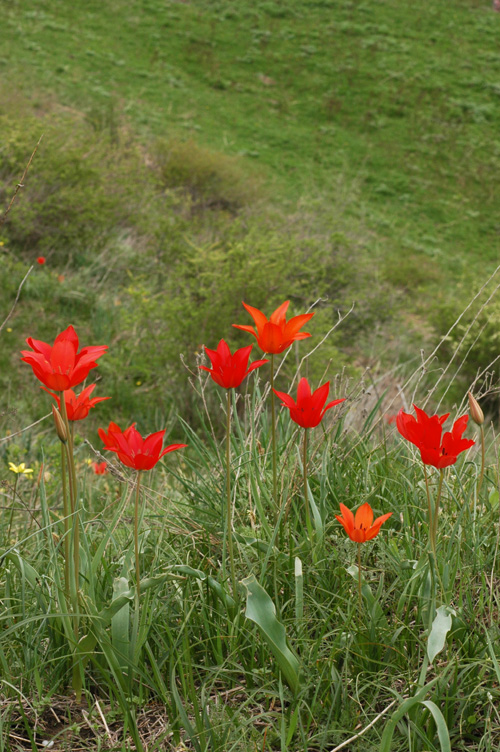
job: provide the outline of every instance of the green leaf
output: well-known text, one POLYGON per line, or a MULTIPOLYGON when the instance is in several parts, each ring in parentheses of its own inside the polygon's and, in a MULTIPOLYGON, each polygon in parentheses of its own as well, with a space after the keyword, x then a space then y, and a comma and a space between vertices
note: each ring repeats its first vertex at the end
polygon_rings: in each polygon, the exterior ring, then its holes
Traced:
POLYGON ((397 725, 404 715, 417 705, 422 704, 431 712, 436 723, 438 736, 441 748, 441 752, 451 752, 451 748, 447 726, 440 710, 434 703, 423 699, 430 689, 438 681, 437 677, 423 687, 413 696, 402 702, 401 706, 393 713, 384 730, 381 741, 379 752, 393 752, 392 738, 397 725))
POLYGON ((434 702, 430 701, 422 701, 421 704, 425 706, 431 713, 434 719, 439 740, 442 752, 451 752, 451 747, 447 725, 445 720, 440 710, 434 702))
MULTIPOLYGON (((130 602, 128 599, 125 604, 111 617, 111 643, 121 669, 124 673, 128 673, 128 667, 130 655, 130 602)), ((124 577, 119 577, 114 580, 113 585, 113 599, 125 594, 129 589, 129 585, 128 580, 124 577)))
POLYGON ((247 596, 245 616, 258 625, 264 638, 270 647, 272 652, 285 679, 295 694, 299 688, 299 671, 300 665, 297 658, 287 645, 285 627, 276 619, 276 610, 273 602, 267 593, 256 580, 252 574, 241 582, 247 590, 247 596))
POLYGON ((435 658, 441 651, 444 647, 446 641, 446 637, 452 626, 452 616, 456 616, 456 612, 450 607, 444 605, 437 608, 436 616, 433 621, 431 631, 428 638, 427 647, 427 652, 430 663, 433 663, 435 658))
POLYGON ((494 509, 498 506, 499 502, 499 494, 498 490, 492 490, 489 495, 489 502, 492 508, 493 509, 494 509))

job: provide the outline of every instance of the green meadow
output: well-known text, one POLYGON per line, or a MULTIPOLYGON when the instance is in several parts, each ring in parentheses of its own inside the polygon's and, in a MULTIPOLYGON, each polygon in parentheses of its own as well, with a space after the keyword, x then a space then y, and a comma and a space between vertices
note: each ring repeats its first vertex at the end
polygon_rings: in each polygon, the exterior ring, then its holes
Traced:
POLYGON ((75 2, 15 0, 2 8, 0 27, 0 507, 0 750, 261 752, 496 752, 500 746, 499 552, 498 393, 500 230, 497 189, 500 166, 500 17, 486 0, 365 1, 329 0, 131 0, 75 2), (231 326, 253 324, 241 301, 269 314, 290 299, 288 316, 315 313, 304 329, 312 334, 274 356, 274 387, 295 397, 299 377, 307 377, 313 389, 330 380, 330 399, 347 398, 309 431, 305 455, 303 433, 277 399, 271 410, 268 365, 228 394, 198 368, 223 337, 233 350, 254 343, 251 361, 264 356, 252 336, 231 326), (81 344, 110 346, 88 378, 103 401, 60 442, 54 429, 50 399, 19 355, 29 337, 49 343, 71 323, 81 344), (406 442, 394 427, 394 414, 415 402, 431 415, 451 412, 443 430, 467 410, 466 393, 471 387, 486 413, 485 431, 470 420, 465 435, 477 443, 442 470, 422 464, 419 444, 406 442), (103 447, 96 430, 112 421, 125 428, 135 422, 143 436, 166 428, 166 443, 188 444, 140 475, 103 447), (393 512, 375 538, 356 546, 336 520, 341 503, 354 511, 368 501, 376 517, 393 512), (90 461, 110 461, 108 475, 94 475, 90 461))

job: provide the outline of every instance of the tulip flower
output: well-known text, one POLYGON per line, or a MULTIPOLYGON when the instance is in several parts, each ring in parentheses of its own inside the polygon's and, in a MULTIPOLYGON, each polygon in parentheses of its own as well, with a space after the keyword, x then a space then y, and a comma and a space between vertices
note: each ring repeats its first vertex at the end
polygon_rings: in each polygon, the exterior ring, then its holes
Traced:
POLYGON ((365 542, 371 540, 377 536, 383 523, 392 515, 392 511, 379 517, 373 522, 373 510, 369 504, 365 503, 357 510, 356 515, 343 504, 341 502, 340 507, 342 515, 335 515, 337 520, 341 523, 350 539, 354 542, 359 543, 365 542))
POLYGON ((40 265, 44 265, 46 262, 46 258, 42 256, 38 256, 40 257, 37 257, 37 263, 40 265))
POLYGON ((26 341, 32 351, 22 351, 23 358, 21 360, 31 365, 34 375, 47 387, 56 391, 64 391, 70 389, 84 381, 87 377, 90 370, 98 366, 96 360, 102 356, 108 348, 104 346, 86 346, 78 353, 79 339, 73 327, 69 327, 57 336, 53 346, 29 337, 26 341))
POLYGON ((424 468, 424 474, 428 505, 429 527, 429 535, 431 548, 436 561, 436 543, 438 524, 439 508, 445 468, 455 463, 459 454, 475 444, 473 440, 461 438, 467 426, 468 416, 462 416, 454 422, 451 432, 446 432, 442 437, 442 425, 450 414, 428 416, 423 410, 414 405, 417 418, 400 410, 397 416, 396 422, 399 433, 419 449, 424 468), (431 501, 426 465, 430 465, 440 470, 440 476, 435 503, 433 508, 431 501))
POLYGON ((118 425, 112 422, 108 426, 108 432, 101 428, 98 429, 98 433, 107 450, 115 452, 122 463, 128 467, 140 471, 152 469, 162 457, 168 453, 187 446, 186 444, 172 444, 162 450, 163 438, 167 429, 151 434, 144 439, 136 429, 134 424, 122 432, 118 425))
POLYGON ((108 474, 107 465, 108 464, 104 461, 100 463, 96 462, 92 462, 91 464, 94 474, 99 475, 101 475, 108 474))
POLYGON ((282 405, 288 407, 290 411, 290 418, 300 426, 306 429, 318 426, 326 412, 326 411, 343 402, 345 398, 337 399, 330 402, 325 406, 329 391, 329 381, 317 389, 311 394, 311 389, 307 379, 303 377, 299 383, 297 391, 297 401, 295 402, 291 396, 285 393, 275 390, 272 391, 282 400, 282 405))
POLYGON ((303 314, 292 318, 287 322, 285 317, 290 302, 285 300, 271 315, 269 319, 259 310, 242 302, 245 308, 254 320, 255 326, 233 324, 234 327, 250 333, 256 338, 258 346, 266 353, 271 355, 270 375, 271 397, 272 460, 273 478, 273 497, 277 516, 278 505, 277 482, 277 463, 276 422, 274 388, 274 355, 281 353, 285 350, 295 341, 302 340, 312 335, 308 333, 298 331, 313 317, 313 313, 303 314))
MULTIPOLYGON (((110 397, 101 397, 89 398, 97 384, 92 384, 84 389, 79 396, 75 395, 74 391, 70 389, 63 392, 67 415, 69 421, 76 421, 85 419, 88 415, 90 409, 94 407, 100 402, 110 399, 110 397)), ((61 402, 60 397, 44 387, 40 387, 50 394, 56 401, 59 408, 61 407, 61 402)))
POLYGON ((373 522, 373 511, 370 505, 366 502, 357 510, 356 515, 343 504, 340 504, 341 516, 335 515, 337 520, 341 523, 345 531, 350 539, 358 544, 358 596, 360 611, 362 607, 361 554, 361 543, 371 540, 377 536, 383 523, 392 515, 392 511, 379 517, 373 522))
POLYGON ((309 510, 309 504, 307 480, 307 429, 317 427, 321 421, 327 410, 344 401, 345 398, 334 400, 325 406, 329 391, 329 381, 311 393, 311 389, 307 379, 302 377, 298 385, 296 403, 290 395, 273 389, 274 393, 282 401, 282 405, 289 408, 291 419, 304 429, 303 454, 303 473, 304 495, 306 515, 306 525, 309 531, 311 530, 309 510))
POLYGON ((267 360, 259 360, 255 361, 248 366, 249 357, 253 346, 251 345, 238 349, 232 355, 229 347, 225 341, 221 339, 215 351, 205 347, 205 351, 211 362, 212 368, 204 366, 199 366, 200 369, 207 371, 211 374, 212 379, 221 387, 228 389, 239 387, 248 374, 269 361, 267 360))
POLYGON ((305 323, 311 319, 314 313, 298 315, 286 322, 286 314, 290 301, 286 301, 271 314, 269 319, 259 310, 243 302, 243 305, 255 322, 255 328, 248 325, 239 325, 233 324, 234 327, 250 333, 257 339, 257 343, 264 353, 278 354, 284 351, 295 341, 304 339, 312 335, 308 333, 299 331, 305 323))
POLYGON ((104 429, 99 428, 98 433, 107 450, 115 452, 123 464, 138 471, 137 476, 134 512, 134 538, 136 581, 136 597, 138 603, 140 595, 139 536, 139 495, 141 472, 152 469, 165 454, 187 446, 186 444, 173 444, 162 450, 163 439, 167 429, 151 434, 144 439, 135 427, 135 423, 123 431, 116 423, 110 422, 107 433, 104 429))
POLYGON ((233 593, 236 598, 236 583, 232 536, 232 515, 230 469, 231 394, 229 390, 240 386, 248 374, 269 361, 265 359, 255 361, 248 367, 248 361, 253 345, 246 346, 235 351, 232 356, 229 346, 222 338, 215 351, 205 347, 205 351, 211 362, 212 369, 202 365, 198 368, 209 372, 213 380, 220 386, 227 390, 226 443, 226 529, 233 593))
POLYGON ((441 470, 455 463, 459 454, 475 444, 473 440, 461 438, 467 426, 468 416, 464 415, 454 422, 451 432, 446 432, 442 437, 442 425, 448 417, 449 413, 442 416, 429 416, 414 404, 417 418, 400 410, 396 422, 399 433, 419 449, 422 462, 426 465, 431 465, 441 470))

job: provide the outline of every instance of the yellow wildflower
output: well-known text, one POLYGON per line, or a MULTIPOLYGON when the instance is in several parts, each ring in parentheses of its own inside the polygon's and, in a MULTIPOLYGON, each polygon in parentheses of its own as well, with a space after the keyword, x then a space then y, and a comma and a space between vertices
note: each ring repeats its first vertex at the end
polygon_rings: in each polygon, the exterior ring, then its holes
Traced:
POLYGON ((27 468, 25 463, 23 462, 16 466, 13 462, 9 462, 9 469, 13 472, 17 474, 21 474, 28 475, 33 473, 33 469, 27 468))

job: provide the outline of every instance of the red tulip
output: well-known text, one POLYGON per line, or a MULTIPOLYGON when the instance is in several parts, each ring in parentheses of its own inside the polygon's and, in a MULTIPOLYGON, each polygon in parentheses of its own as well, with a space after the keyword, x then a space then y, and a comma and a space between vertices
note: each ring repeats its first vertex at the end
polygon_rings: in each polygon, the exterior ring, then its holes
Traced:
POLYGON ((64 391, 78 385, 86 379, 90 370, 98 366, 96 360, 103 355, 108 348, 107 346, 89 346, 84 348, 78 353, 79 339, 73 327, 69 326, 66 330, 60 333, 56 338, 53 346, 29 337, 26 341, 33 351, 22 351, 23 361, 31 365, 34 374, 45 386, 56 391, 64 391))
POLYGON ((451 432, 446 432, 442 437, 442 425, 448 417, 449 413, 440 417, 436 415, 429 416, 414 404, 417 418, 400 410, 397 416, 397 427, 400 434, 406 439, 415 445, 420 451, 421 459, 424 464, 433 466, 440 469, 450 466, 456 462, 458 454, 468 449, 476 443, 472 440, 461 438, 467 426, 468 416, 464 415, 454 422, 451 432))
POLYGON ((239 387, 246 376, 252 371, 268 362, 267 360, 259 360, 255 361, 248 367, 249 356, 253 346, 252 345, 236 350, 232 356, 229 348, 225 341, 221 339, 215 351, 205 347, 205 351, 210 360, 212 365, 211 369, 205 366, 199 366, 199 368, 209 372, 216 383, 220 386, 227 389, 239 387))
POLYGON ((162 450, 163 438, 167 430, 160 431, 143 438, 136 429, 134 424, 122 432, 118 425, 110 422, 107 434, 104 429, 99 428, 98 433, 107 450, 115 452, 122 463, 128 467, 138 470, 150 470, 155 466, 161 457, 168 453, 187 446, 186 444, 173 444, 162 450))
POLYGON ((286 323, 286 313, 290 301, 286 301, 272 313, 269 319, 259 310, 242 302, 243 305, 253 318, 256 328, 246 325, 239 325, 233 324, 234 327, 250 333, 256 337, 258 345, 264 353, 277 354, 282 352, 290 346, 294 341, 304 339, 312 335, 308 333, 299 331, 304 324, 312 318, 313 313, 299 315, 292 318, 286 323))
POLYGON ((329 391, 329 381, 317 389, 312 394, 307 378, 302 378, 299 383, 297 391, 297 402, 288 394, 274 390, 275 394, 282 400, 282 404, 290 409, 290 418, 300 426, 306 429, 316 427, 321 421, 327 410, 344 401, 345 397, 332 401, 325 406, 329 391))
POLYGON ((336 519, 341 523, 350 539, 355 542, 360 543, 373 539, 379 533, 381 525, 392 515, 392 511, 379 517, 373 523, 373 511, 371 507, 368 503, 364 503, 357 511, 355 516, 342 502, 340 506, 342 516, 336 515, 336 519))
POLYGON ((37 258, 37 262, 39 265, 43 265, 47 262, 46 261, 45 257, 41 256, 37 258))
POLYGON ((101 475, 108 474, 107 465, 108 464, 104 461, 100 463, 96 462, 92 462, 91 465, 93 469, 94 474, 99 475, 101 475))
MULTIPOLYGON (((102 397, 90 398, 90 395, 97 385, 93 384, 84 389, 79 396, 75 395, 74 391, 70 389, 63 392, 69 422, 85 419, 88 415, 90 409, 100 402, 110 399, 110 397, 102 397)), ((44 387, 41 387, 56 399, 59 409, 61 405, 60 397, 44 387)))

